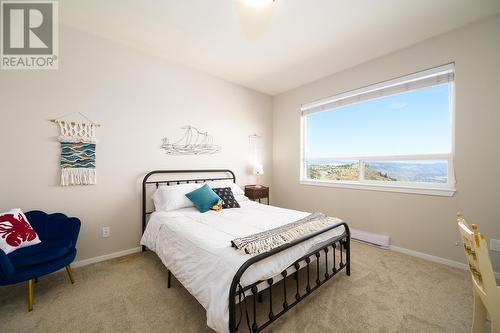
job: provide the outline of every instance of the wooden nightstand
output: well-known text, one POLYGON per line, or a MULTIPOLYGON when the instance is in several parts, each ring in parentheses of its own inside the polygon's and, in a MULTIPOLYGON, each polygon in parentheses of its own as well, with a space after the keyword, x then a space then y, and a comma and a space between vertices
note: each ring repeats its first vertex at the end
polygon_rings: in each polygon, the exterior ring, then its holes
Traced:
POLYGON ((269 204, 269 187, 263 186, 258 187, 255 185, 246 185, 245 188, 245 196, 246 196, 251 200, 257 201, 261 204, 261 199, 266 199, 268 206, 269 204))

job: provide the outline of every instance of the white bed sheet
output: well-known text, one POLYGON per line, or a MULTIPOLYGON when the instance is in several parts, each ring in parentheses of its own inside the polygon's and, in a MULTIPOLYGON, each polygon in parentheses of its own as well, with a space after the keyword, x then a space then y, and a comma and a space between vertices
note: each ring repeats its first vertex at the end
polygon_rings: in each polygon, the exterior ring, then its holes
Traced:
MULTIPOLYGON (((231 247, 230 243, 234 238, 246 236, 283 225, 305 217, 310 213, 260 204, 252 201, 241 201, 241 208, 225 209, 219 212, 211 211, 202 214, 193 207, 166 212, 154 212, 151 216, 140 243, 146 246, 157 254, 165 265, 207 311, 207 325, 216 331, 222 333, 228 332, 229 311, 228 306, 229 290, 233 277, 242 264, 252 256, 244 254, 231 247)), ((245 286, 255 282, 273 277, 280 273, 296 260, 304 255, 315 245, 344 233, 344 227, 339 227, 250 266, 242 277, 241 284, 245 286)))

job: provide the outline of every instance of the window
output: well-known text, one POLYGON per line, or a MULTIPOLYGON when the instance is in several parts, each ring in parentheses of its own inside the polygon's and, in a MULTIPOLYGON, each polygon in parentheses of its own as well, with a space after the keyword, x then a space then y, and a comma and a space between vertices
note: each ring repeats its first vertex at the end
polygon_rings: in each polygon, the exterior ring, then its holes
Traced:
POLYGON ((301 110, 302 114, 301 183, 311 185, 319 185, 452 196, 454 192, 453 141, 454 66, 451 64, 374 85, 304 105, 301 110))

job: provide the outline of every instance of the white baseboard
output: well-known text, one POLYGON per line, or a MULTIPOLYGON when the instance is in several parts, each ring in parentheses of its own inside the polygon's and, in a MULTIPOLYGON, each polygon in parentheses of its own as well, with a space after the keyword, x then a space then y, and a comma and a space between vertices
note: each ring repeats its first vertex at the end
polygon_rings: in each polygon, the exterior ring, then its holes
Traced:
POLYGON ((364 242, 380 246, 384 248, 389 248, 390 244, 390 237, 385 235, 382 235, 351 228, 350 230, 351 234, 351 238, 364 242))
MULTIPOLYGON (((461 269, 468 270, 468 265, 460 262, 440 257, 435 256, 420 252, 396 246, 391 245, 387 248, 393 251, 430 261, 461 269)), ((142 249, 141 247, 133 248, 96 257, 86 259, 74 262, 72 265, 73 268, 77 268, 111 259, 120 257, 140 252, 142 249)), ((497 280, 500 280, 500 272, 495 272, 495 276, 497 280)), ((362 242, 366 240, 361 239, 362 242)))
MULTIPOLYGON (((465 270, 469 269, 468 265, 464 263, 448 259, 431 255, 424 253, 408 249, 392 245, 390 245, 389 249, 398 252, 430 261, 438 263, 457 268, 465 270)), ((500 281, 500 272, 495 272, 495 278, 500 281)))
POLYGON ((133 248, 121 251, 108 254, 96 257, 86 259, 77 261, 72 263, 72 268, 76 268, 96 263, 128 255, 139 252, 143 249, 140 247, 135 247, 137 248, 133 248))

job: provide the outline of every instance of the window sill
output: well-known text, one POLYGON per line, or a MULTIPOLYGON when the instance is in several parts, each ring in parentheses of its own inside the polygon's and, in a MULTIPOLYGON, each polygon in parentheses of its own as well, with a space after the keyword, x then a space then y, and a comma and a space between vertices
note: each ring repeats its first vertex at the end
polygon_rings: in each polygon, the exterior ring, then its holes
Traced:
POLYGON ((300 185, 322 186, 353 189, 392 192, 437 196, 452 197, 457 189, 446 187, 423 187, 403 184, 378 184, 370 183, 348 182, 325 181, 317 180, 300 180, 300 185))

